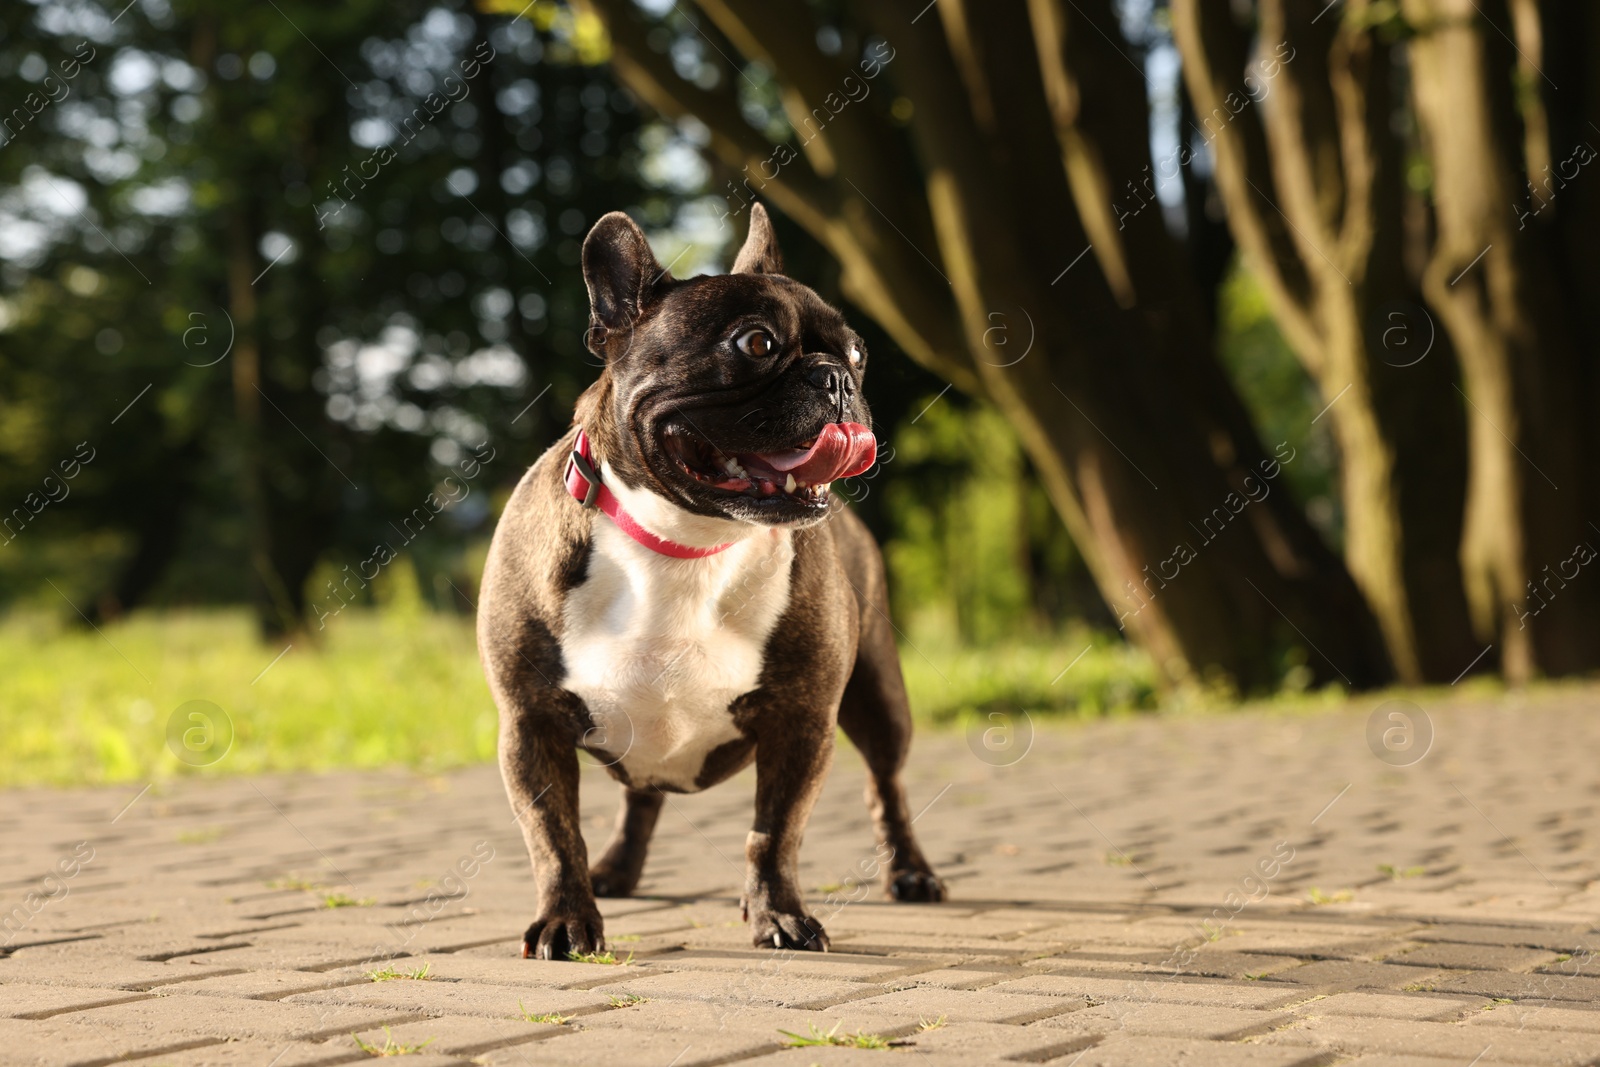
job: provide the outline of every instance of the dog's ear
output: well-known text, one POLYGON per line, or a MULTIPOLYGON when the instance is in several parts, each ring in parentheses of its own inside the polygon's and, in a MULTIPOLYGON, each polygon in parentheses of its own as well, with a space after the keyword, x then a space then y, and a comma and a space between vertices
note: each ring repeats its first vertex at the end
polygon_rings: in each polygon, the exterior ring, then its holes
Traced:
POLYGON ((783 266, 775 235, 768 214, 762 205, 758 202, 752 205, 748 235, 733 265, 731 273, 782 274, 783 266))
POLYGON ((618 211, 606 214, 594 226, 586 237, 582 250, 582 267, 591 305, 589 347, 597 355, 602 354, 606 332, 631 328, 638 319, 657 286, 672 280, 656 259, 644 234, 628 215, 618 211))

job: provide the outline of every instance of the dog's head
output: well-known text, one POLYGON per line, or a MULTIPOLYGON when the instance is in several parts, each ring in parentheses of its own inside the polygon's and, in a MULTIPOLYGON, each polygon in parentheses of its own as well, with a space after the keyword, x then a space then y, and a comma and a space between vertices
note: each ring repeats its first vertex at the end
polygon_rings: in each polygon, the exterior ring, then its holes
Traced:
POLYGON ((750 232, 730 274, 675 281, 657 261, 640 229, 622 212, 609 213, 594 226, 583 245, 583 270, 591 302, 588 349, 607 362, 601 379, 585 397, 578 415, 600 448, 600 457, 629 485, 650 490, 692 513, 768 525, 813 523, 828 514, 829 482, 863 472, 874 460, 876 448, 860 386, 867 359, 865 345, 840 314, 806 286, 784 276, 771 222, 760 205, 752 207, 750 232))

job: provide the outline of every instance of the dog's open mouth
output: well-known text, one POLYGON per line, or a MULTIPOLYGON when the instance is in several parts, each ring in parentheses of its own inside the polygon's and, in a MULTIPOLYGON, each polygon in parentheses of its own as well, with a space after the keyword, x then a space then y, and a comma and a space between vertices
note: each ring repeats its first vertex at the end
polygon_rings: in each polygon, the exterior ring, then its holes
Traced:
POLYGON ((859 474, 871 467, 876 458, 876 440, 870 429, 858 423, 830 423, 814 438, 775 452, 745 452, 723 451, 704 438, 686 433, 669 433, 664 439, 664 447, 682 472, 700 483, 726 492, 754 498, 785 498, 807 504, 823 504, 832 481, 859 474))

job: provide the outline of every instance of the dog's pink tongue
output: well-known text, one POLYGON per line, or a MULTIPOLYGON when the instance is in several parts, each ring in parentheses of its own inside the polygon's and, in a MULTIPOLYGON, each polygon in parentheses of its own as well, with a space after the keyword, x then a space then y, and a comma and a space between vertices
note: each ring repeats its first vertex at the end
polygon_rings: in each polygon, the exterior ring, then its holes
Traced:
POLYGON ((814 485, 860 474, 871 467, 876 457, 876 440, 870 429, 858 423, 836 423, 826 425, 811 448, 764 455, 760 458, 777 471, 792 474, 798 480, 814 485))

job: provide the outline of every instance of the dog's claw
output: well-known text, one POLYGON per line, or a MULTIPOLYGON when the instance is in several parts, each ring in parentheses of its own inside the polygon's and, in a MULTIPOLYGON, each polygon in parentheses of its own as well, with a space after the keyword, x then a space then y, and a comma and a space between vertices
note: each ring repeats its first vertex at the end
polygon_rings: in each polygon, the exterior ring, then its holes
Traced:
POLYGON ((769 912, 756 915, 753 920, 754 927, 753 942, 757 947, 771 947, 775 949, 792 949, 804 951, 828 951, 830 946, 829 939, 820 921, 810 915, 769 912))
POLYGON ((522 959, 535 958, 543 960, 564 960, 572 953, 585 954, 602 951, 604 947, 603 921, 596 912, 591 916, 567 915, 554 915, 535 920, 524 935, 522 942, 522 959))
POLYGON ((930 870, 907 870, 891 874, 887 887, 889 896, 896 901, 905 902, 938 902, 945 899, 946 892, 943 882, 930 870))

